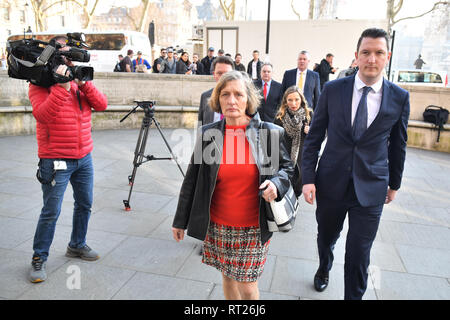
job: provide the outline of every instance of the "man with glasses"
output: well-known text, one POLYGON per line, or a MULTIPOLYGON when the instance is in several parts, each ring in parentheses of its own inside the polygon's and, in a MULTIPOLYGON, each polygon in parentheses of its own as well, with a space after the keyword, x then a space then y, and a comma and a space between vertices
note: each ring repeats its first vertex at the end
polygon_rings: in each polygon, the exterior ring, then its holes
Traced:
POLYGON ((160 69, 162 61, 166 59, 167 55, 167 50, 166 48, 162 48, 160 51, 160 57, 156 59, 155 60, 153 66, 153 73, 160 73, 160 69))
POLYGON ((167 51, 167 55, 168 55, 166 59, 162 61, 160 68, 160 73, 175 74, 176 74, 176 63, 177 61, 174 55, 174 51, 173 48, 168 48, 167 51))

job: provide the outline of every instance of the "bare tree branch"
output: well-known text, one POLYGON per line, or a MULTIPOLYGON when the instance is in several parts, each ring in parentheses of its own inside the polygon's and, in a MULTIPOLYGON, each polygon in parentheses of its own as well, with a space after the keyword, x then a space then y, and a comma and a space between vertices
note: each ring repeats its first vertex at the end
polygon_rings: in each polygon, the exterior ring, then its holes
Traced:
POLYGON ((313 18, 314 20, 314 14, 315 0, 310 0, 309 7, 309 13, 308 18, 312 20, 313 18))
POLYGON ((89 13, 87 9, 88 7, 88 1, 90 0, 85 0, 85 2, 83 8, 85 12, 86 18, 87 20, 84 26, 84 29, 90 28, 89 27, 92 21, 92 18, 94 14, 99 1, 100 0, 95 0, 95 2, 93 7, 89 13))
POLYGON ((395 17, 401 9, 403 5, 403 0, 399 0, 399 1, 396 6, 394 3, 393 12, 393 17, 395 17))
POLYGON ((126 7, 120 7, 118 8, 123 8, 125 10, 127 18, 131 21, 134 27, 134 30, 138 30, 139 26, 135 23, 135 19, 130 15, 130 10, 126 7))
POLYGON ((326 11, 328 4, 329 1, 327 0, 321 0, 319 10, 319 14, 318 18, 319 18, 323 17, 326 11))
POLYGON ((42 31, 44 28, 44 16, 41 9, 45 2, 45 0, 30 0, 35 18, 35 28, 37 32, 42 31))
POLYGON ((450 3, 449 1, 439 1, 434 3, 433 7, 429 10, 421 14, 414 16, 405 17, 397 20, 395 18, 402 8, 404 1, 400 0, 396 3, 395 4, 395 0, 387 0, 387 9, 388 29, 388 33, 391 34, 392 32, 392 27, 397 23, 404 20, 410 19, 414 19, 422 17, 431 12, 439 8, 440 5, 447 5, 447 7, 450 3))
POLYGON ((56 1, 50 4, 44 9, 42 9, 42 12, 44 12, 51 8, 52 7, 59 4, 63 4, 69 2, 69 1, 73 2, 78 5, 78 6, 83 7, 83 5, 79 3, 75 0, 59 0, 61 1, 56 1))
POLYGON ((407 17, 396 20, 393 19, 392 21, 392 25, 393 25, 401 21, 409 19, 413 19, 422 17, 431 12, 437 9, 439 5, 449 5, 450 3, 450 2, 446 1, 442 1, 435 3, 432 8, 428 11, 416 16, 407 17))
POLYGON ((294 0, 291 0, 291 7, 295 15, 297 15, 298 19, 301 20, 301 17, 299 12, 295 9, 294 4, 294 0))
POLYGON ((150 1, 148 0, 142 0, 142 1, 144 5, 144 9, 140 18, 139 28, 138 31, 140 32, 144 32, 144 23, 146 16, 147 18, 149 8, 150 6, 150 1))

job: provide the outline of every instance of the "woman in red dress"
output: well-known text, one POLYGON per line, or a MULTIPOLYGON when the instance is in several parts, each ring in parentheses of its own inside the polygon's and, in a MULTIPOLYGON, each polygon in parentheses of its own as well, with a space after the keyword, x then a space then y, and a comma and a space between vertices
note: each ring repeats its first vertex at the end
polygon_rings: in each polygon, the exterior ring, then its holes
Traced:
POLYGON ((258 280, 262 273, 267 255, 269 240, 272 234, 268 230, 264 201, 270 201, 284 196, 289 186, 289 178, 293 173, 293 165, 284 145, 284 131, 281 127, 268 123, 263 124, 256 111, 260 97, 248 76, 240 72, 232 71, 222 76, 212 94, 210 104, 212 109, 225 115, 223 120, 202 127, 201 140, 197 141, 181 190, 177 209, 172 226, 173 235, 176 241, 183 240, 185 228, 189 235, 204 241, 202 262, 216 268, 222 273, 225 299, 259 299, 258 280), (270 150, 265 150, 262 145, 270 146, 270 150), (262 139, 271 143, 260 144, 262 139))

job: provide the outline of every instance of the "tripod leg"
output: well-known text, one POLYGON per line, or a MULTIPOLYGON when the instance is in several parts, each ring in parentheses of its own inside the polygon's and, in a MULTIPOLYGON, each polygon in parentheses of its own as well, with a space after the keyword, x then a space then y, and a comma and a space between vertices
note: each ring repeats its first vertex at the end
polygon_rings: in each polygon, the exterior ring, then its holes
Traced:
POLYGON ((133 170, 132 175, 128 177, 129 181, 130 189, 128 199, 123 201, 126 211, 131 211, 130 200, 138 167, 142 164, 142 159, 143 159, 148 135, 150 123, 149 119, 144 118, 143 121, 136 146, 135 152, 135 156, 133 162, 133 170))
POLYGON ((162 131, 159 124, 155 118, 152 118, 154 123, 158 130, 166 145, 173 159, 176 163, 183 177, 185 177, 185 175, 178 161, 171 148, 162 131))

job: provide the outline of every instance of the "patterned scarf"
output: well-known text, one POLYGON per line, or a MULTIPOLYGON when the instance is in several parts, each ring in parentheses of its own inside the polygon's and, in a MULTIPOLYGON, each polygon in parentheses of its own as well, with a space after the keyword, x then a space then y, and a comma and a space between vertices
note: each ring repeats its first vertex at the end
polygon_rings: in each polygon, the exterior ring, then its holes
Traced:
POLYGON ((303 123, 306 118, 305 108, 300 107, 297 111, 293 111, 287 108, 285 115, 281 119, 284 128, 289 137, 292 139, 291 158, 295 166, 297 159, 299 150, 301 143, 302 136, 301 131, 303 127, 303 123))

